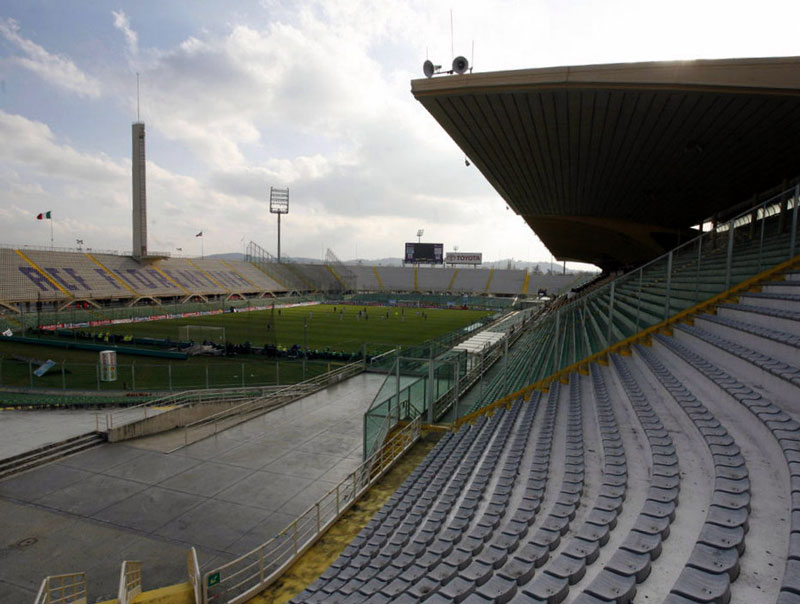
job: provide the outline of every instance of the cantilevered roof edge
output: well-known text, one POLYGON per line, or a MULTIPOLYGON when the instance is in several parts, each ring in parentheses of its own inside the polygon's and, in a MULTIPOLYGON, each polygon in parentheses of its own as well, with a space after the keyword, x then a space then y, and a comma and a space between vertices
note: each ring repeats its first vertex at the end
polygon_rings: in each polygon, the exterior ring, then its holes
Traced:
POLYGON ((483 90, 539 88, 583 86, 624 87, 713 88, 757 94, 759 90, 773 94, 783 91, 789 94, 800 94, 800 57, 775 57, 769 58, 725 59, 630 63, 553 67, 478 73, 411 80, 412 92, 416 97, 464 92, 474 93, 483 90))

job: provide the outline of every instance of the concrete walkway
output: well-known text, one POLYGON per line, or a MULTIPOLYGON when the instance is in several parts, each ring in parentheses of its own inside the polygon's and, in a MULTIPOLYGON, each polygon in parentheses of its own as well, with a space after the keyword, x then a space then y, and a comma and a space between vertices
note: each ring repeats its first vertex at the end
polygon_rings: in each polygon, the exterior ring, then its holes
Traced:
MULTIPOLYGON (((185 554, 191 544, 197 547, 204 570, 245 553, 277 533, 359 465, 362 451, 362 416, 383 381, 383 375, 365 373, 169 455, 136 447, 136 443, 108 444, 0 482, 0 592, 0 604, 32 601, 41 579, 48 574, 87 570, 90 601, 115 597, 120 564, 125 559, 142 560, 145 590, 186 580, 185 554)), ((53 435, 58 428, 39 425, 59 421, 60 414, 46 417, 51 412, 24 412, 43 416, 30 429, 53 435)))
MULTIPOLYGON (((28 410, 0 409, 0 460, 49 444, 61 441, 71 437, 88 433, 96 430, 98 426, 101 431, 105 428, 105 410, 62 409, 42 410, 28 410)), ((119 417, 124 421, 126 410, 118 410, 119 417)), ((131 417, 136 412, 130 411, 131 417)))

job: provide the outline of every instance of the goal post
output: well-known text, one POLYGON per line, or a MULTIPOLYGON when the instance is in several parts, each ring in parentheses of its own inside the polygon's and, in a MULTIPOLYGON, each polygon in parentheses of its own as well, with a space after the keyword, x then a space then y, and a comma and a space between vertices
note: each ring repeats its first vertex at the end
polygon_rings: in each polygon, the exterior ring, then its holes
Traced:
POLYGON ((225 328, 217 326, 191 325, 185 325, 178 328, 178 337, 180 342, 193 342, 196 344, 200 344, 204 342, 209 342, 220 345, 225 345, 226 341, 225 336, 225 328))

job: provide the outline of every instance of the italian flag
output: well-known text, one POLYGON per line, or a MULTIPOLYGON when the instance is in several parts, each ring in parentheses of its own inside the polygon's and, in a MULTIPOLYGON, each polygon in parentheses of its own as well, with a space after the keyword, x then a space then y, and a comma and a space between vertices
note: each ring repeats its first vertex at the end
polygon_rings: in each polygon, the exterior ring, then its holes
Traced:
POLYGON ((47 211, 47 212, 40 213, 36 216, 38 220, 47 219, 51 219, 51 211, 47 211))

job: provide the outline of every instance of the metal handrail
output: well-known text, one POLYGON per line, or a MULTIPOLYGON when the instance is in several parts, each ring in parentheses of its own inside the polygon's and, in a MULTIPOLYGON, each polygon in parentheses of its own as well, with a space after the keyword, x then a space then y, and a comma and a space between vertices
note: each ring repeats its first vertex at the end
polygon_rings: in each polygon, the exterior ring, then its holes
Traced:
POLYGON ((202 602, 237 604, 248 600, 272 583, 333 524, 368 489, 407 451, 420 436, 421 421, 418 417, 393 435, 384 446, 273 538, 236 559, 205 573, 202 584, 202 602))
POLYGON ((0 243, 0 248, 5 249, 14 249, 42 251, 71 252, 101 254, 123 256, 131 256, 116 250, 110 250, 89 248, 85 247, 81 248, 59 247, 28 245, 8 244, 0 243))
POLYGON ((142 592, 142 563, 139 561, 134 561, 124 560, 120 570, 120 575, 118 593, 118 604, 129 604, 138 595, 142 592))
POLYGON ((192 587, 194 598, 194 603, 199 604, 202 602, 202 575, 200 571, 198 558, 196 549, 193 545, 187 553, 187 569, 189 582, 192 587))
POLYGON ((364 365, 359 360, 303 381, 288 385, 279 385, 221 388, 187 390, 171 394, 122 409, 106 413, 106 428, 109 429, 148 418, 147 410, 154 407, 167 406, 178 408, 187 404, 233 400, 247 396, 254 398, 268 396, 290 390, 308 384, 314 384, 319 381, 328 382, 334 377, 342 373, 347 373, 352 366, 364 365), (142 417, 128 418, 125 424, 115 424, 114 417, 131 415, 130 411, 141 409, 143 413, 142 417))
POLYGON ((257 397, 260 392, 262 396, 270 391, 283 388, 286 386, 258 386, 244 387, 238 386, 229 388, 216 388, 197 390, 188 390, 169 394, 156 399, 152 399, 136 405, 128 406, 124 408, 106 413, 106 428, 109 429, 148 418, 147 410, 154 407, 169 406, 178 407, 188 403, 218 402, 221 396, 224 401, 227 396, 244 395, 252 393, 257 397), (122 415, 129 416, 131 411, 140 409, 144 412, 141 418, 130 418, 123 424, 115 423, 114 418, 122 415))
POLYGON ((288 397, 288 402, 315 392, 331 384, 332 382, 351 377, 363 371, 363 362, 357 361, 296 384, 290 385, 253 400, 249 400, 201 419, 189 423, 184 426, 184 446, 189 444, 188 434, 190 429, 210 424, 214 424, 214 433, 217 432, 218 422, 227 418, 237 416, 243 416, 247 413, 268 407, 270 402, 279 401, 288 397))
POLYGON ((87 604, 87 597, 86 576, 85 572, 63 574, 44 577, 33 604, 87 604))
MULTIPOLYGON (((800 185, 796 185, 773 196, 673 249, 657 258, 553 309, 540 317, 533 329, 551 340, 548 362, 543 364, 545 371, 532 376, 532 384, 509 396, 519 396, 570 372, 634 339, 686 314, 687 310, 701 307, 715 300, 723 299, 735 284, 734 278, 748 284, 768 266, 765 259, 769 257, 771 266, 783 259, 790 264, 798 252, 798 228, 800 221, 800 185), (571 359, 560 351, 569 352, 566 327, 570 320, 583 324, 581 346, 576 346, 571 359), (776 236, 767 231, 767 223, 776 228, 776 236), (704 281, 703 275, 711 273, 714 278, 704 281)), ((505 402, 510 397, 504 397, 460 419, 459 425, 505 402)))

